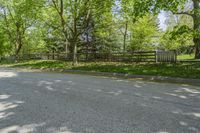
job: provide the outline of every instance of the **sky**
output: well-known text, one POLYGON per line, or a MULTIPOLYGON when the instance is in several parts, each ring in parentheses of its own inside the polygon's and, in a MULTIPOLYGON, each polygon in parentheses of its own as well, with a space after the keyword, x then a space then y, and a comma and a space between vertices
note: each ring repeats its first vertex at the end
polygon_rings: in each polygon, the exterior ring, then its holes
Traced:
POLYGON ((161 28, 164 32, 167 28, 167 26, 165 22, 167 18, 166 18, 165 14, 167 13, 163 11, 160 11, 162 12, 158 15, 159 20, 159 24, 160 30, 161 28))

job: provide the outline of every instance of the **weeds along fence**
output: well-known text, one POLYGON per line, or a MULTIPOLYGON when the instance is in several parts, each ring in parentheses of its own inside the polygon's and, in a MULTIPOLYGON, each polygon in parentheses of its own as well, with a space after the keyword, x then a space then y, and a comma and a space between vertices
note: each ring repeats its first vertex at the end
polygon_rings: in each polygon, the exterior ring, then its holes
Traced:
MULTIPOLYGON (((79 61, 88 62, 97 61, 116 62, 176 62, 176 52, 174 51, 143 51, 141 52, 123 53, 77 53, 77 60, 79 61)), ((72 61, 73 59, 73 54, 61 53, 36 53, 32 54, 25 54, 19 55, 19 59, 22 60, 59 60, 72 61)))

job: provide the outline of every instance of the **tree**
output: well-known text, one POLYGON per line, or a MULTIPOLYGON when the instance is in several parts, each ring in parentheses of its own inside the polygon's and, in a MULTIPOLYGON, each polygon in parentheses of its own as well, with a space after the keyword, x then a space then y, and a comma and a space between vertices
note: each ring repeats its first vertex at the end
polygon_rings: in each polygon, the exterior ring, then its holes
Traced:
POLYGON ((151 11, 156 13, 161 10, 165 10, 170 11, 175 14, 182 15, 184 14, 185 15, 191 16, 193 20, 193 25, 192 29, 193 35, 193 41, 195 45, 195 59, 200 58, 200 0, 191 0, 192 4, 192 8, 188 10, 184 10, 184 7, 187 2, 187 0, 164 0, 166 1, 158 0, 150 0, 142 1, 138 0, 138 1, 135 7, 136 8, 138 9, 138 12, 147 12, 151 11), (140 8, 137 8, 138 7, 140 8))
POLYGON ((5 36, 3 31, 1 29, 0 31, 0 37, 1 35, 0 40, 0 59, 1 61, 1 57, 4 56, 9 53, 9 46, 7 42, 6 44, 6 38, 7 40, 6 36, 5 36))
POLYGON ((161 36, 159 48, 161 49, 168 50, 175 50, 179 53, 186 52, 188 53, 192 51, 192 48, 194 44, 192 40, 193 36, 191 30, 191 29, 193 26, 192 19, 190 16, 184 15, 175 15, 169 12, 167 14, 167 18, 166 22, 167 26, 167 31, 161 36), (184 49, 185 47, 185 51, 184 49))
POLYGON ((19 57, 19 54, 23 46, 24 42, 25 34, 28 29, 36 22, 37 13, 36 13, 40 7, 40 6, 37 5, 43 1, 27 0, 20 0, 16 1, 14 0, 2 1, 2 0, 0 1, 1 5, 1 9, 2 11, 1 13, 4 19, 4 27, 3 27, 6 32, 4 32, 8 35, 10 43, 13 44, 14 44, 14 51, 16 58, 17 61, 19 57))
POLYGON ((153 50, 155 49, 154 45, 153 38, 156 34, 158 29, 157 27, 157 23, 155 18, 156 17, 151 15, 147 15, 142 18, 139 19, 136 23, 131 26, 131 35, 130 50, 133 51, 138 51, 153 50))
POLYGON ((73 59, 73 64, 76 65, 77 63, 77 50, 78 40, 80 39, 80 35, 83 34, 86 29, 89 18, 91 11, 90 9, 91 5, 91 0, 70 0, 65 2, 62 0, 52 0, 53 5, 57 12, 60 17, 61 24, 62 28, 62 32, 64 33, 66 40, 66 52, 67 50, 68 45, 67 47, 68 41, 72 47, 73 59))

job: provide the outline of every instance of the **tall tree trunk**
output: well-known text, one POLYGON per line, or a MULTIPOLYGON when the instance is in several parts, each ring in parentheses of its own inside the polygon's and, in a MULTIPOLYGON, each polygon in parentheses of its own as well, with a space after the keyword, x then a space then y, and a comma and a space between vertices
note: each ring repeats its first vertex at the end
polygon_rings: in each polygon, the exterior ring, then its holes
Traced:
POLYGON ((17 42, 16 46, 17 44, 17 46, 15 54, 16 58, 15 61, 18 62, 19 60, 19 54, 22 47, 22 42, 20 41, 21 42, 17 42))
POLYGON ((195 31, 195 32, 198 34, 194 36, 193 41, 195 45, 195 59, 200 59, 200 0, 193 0, 194 10, 193 19, 194 23, 194 27, 193 27, 195 31))
POLYGON ((193 39, 195 46, 195 59, 200 59, 200 38, 195 38, 193 39))
POLYGON ((77 55, 77 44, 78 43, 74 42, 74 46, 73 55, 73 66, 77 65, 78 64, 77 55))
POLYGON ((78 64, 77 55, 77 41, 78 37, 77 22, 77 0, 75 0, 74 9, 75 11, 73 17, 73 42, 72 42, 74 47, 73 48, 73 64, 74 66, 78 64))
POLYGON ((68 40, 66 39, 64 44, 65 46, 65 51, 67 55, 69 51, 68 44, 68 40))
POLYGON ((20 30, 21 25, 18 23, 16 25, 17 29, 16 34, 17 32, 16 41, 16 45, 15 49, 16 47, 15 52, 15 61, 18 62, 19 60, 19 54, 21 50, 22 46, 22 36, 20 30))
POLYGON ((62 29, 63 35, 64 33, 65 40, 64 45, 66 54, 67 53, 68 53, 70 49, 69 50, 68 35, 66 24, 66 21, 64 17, 64 0, 59 0, 59 2, 55 0, 52 0, 54 6, 58 13, 60 17, 60 22, 62 29))
POLYGON ((87 48, 86 56, 86 60, 88 60, 89 52, 92 52, 90 51, 89 50, 89 44, 90 46, 89 38, 89 34, 87 30, 86 37, 86 42, 87 40, 86 45, 86 50, 87 48))
POLYGON ((128 25, 128 21, 126 21, 125 28, 124 36, 123 49, 124 54, 126 50, 126 43, 127 35, 128 25))

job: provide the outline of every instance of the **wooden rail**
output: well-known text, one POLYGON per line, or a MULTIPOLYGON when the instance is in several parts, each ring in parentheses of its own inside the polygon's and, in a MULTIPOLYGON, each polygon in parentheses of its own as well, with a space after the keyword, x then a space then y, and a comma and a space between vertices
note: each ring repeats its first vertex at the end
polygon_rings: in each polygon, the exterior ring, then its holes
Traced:
MULTIPOLYGON (((140 52, 124 53, 77 53, 77 57, 78 61, 83 61, 87 62, 96 61, 102 61, 121 62, 176 62, 177 59, 175 51, 138 51, 140 52)), ((73 54, 61 53, 35 53, 33 54, 27 54, 19 55, 19 59, 22 60, 29 60, 33 59, 38 60, 61 60, 72 61, 73 57, 73 54)))

